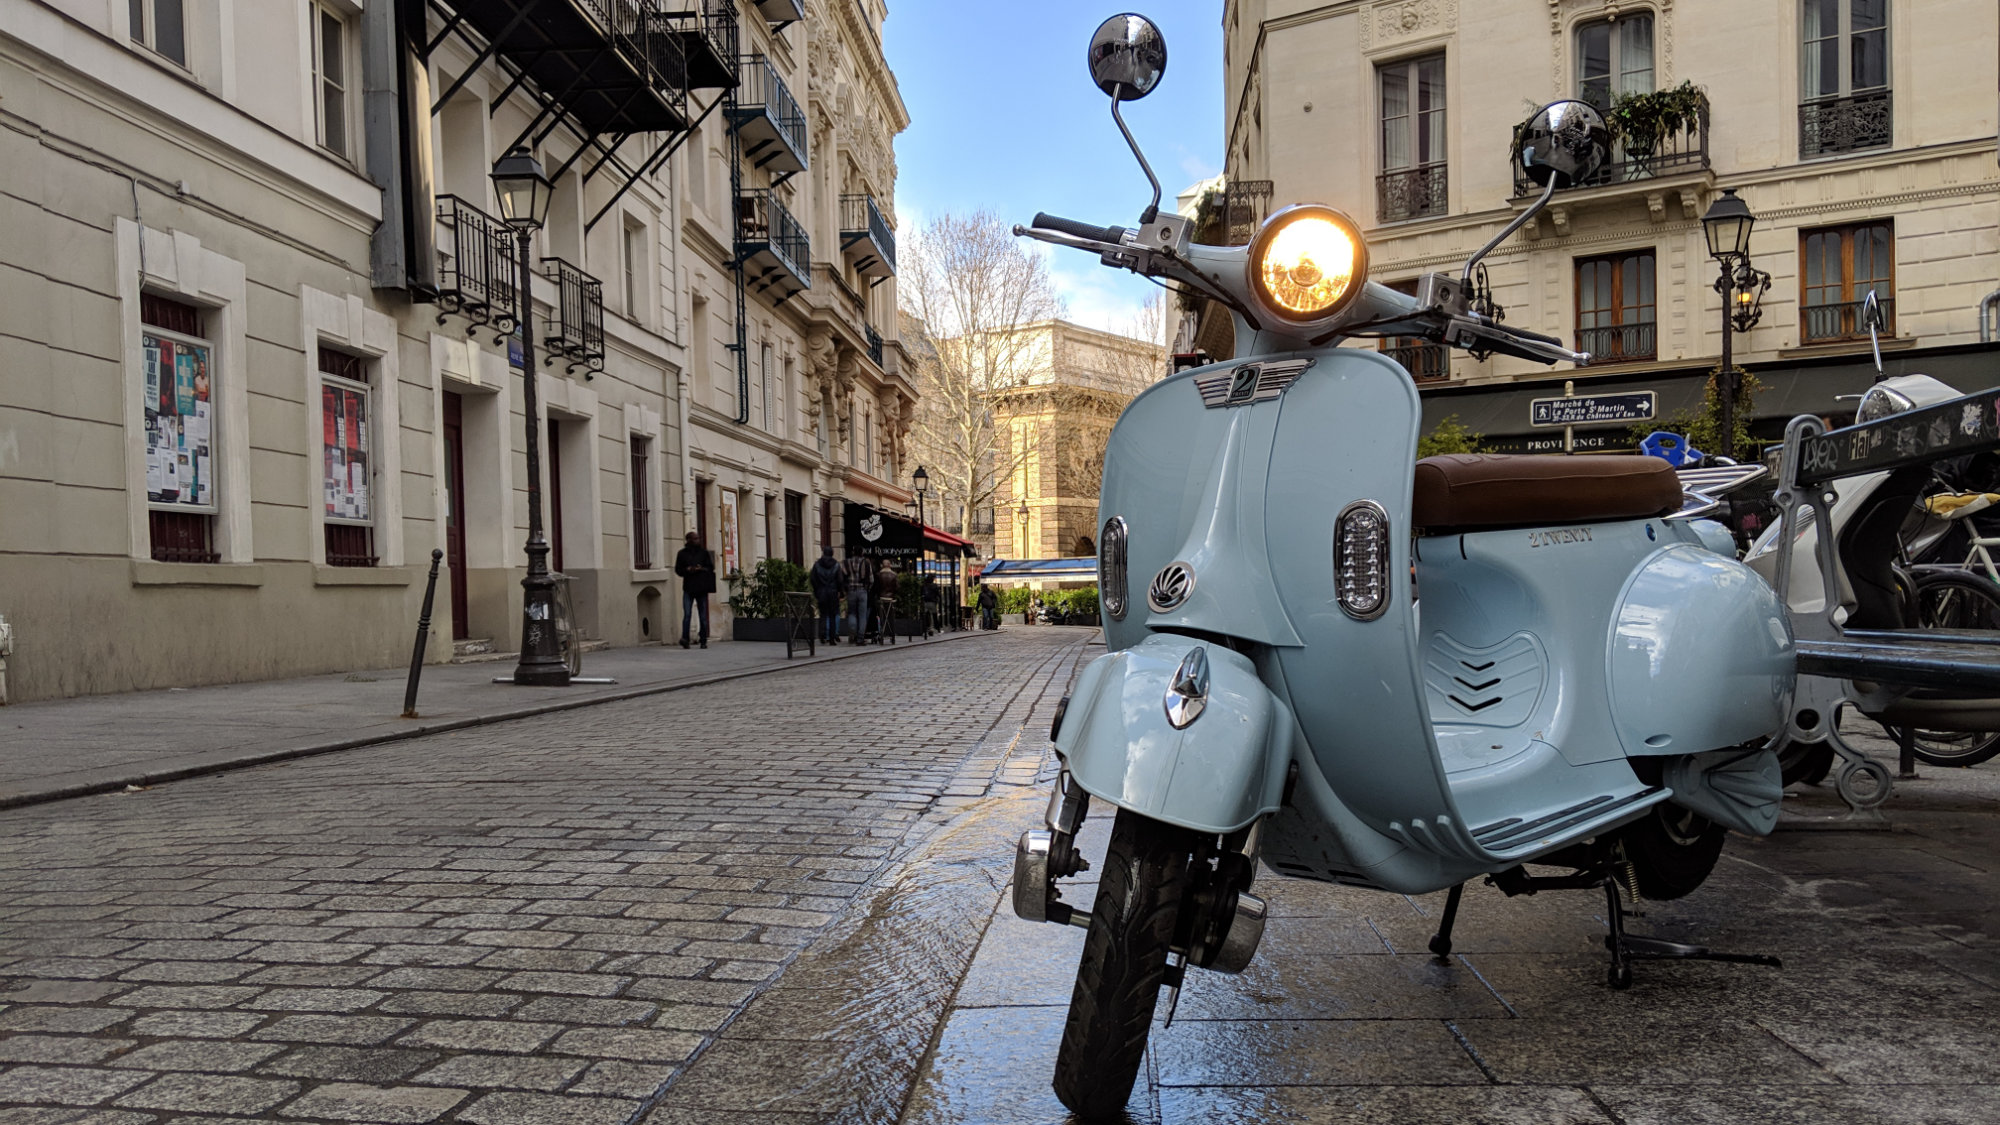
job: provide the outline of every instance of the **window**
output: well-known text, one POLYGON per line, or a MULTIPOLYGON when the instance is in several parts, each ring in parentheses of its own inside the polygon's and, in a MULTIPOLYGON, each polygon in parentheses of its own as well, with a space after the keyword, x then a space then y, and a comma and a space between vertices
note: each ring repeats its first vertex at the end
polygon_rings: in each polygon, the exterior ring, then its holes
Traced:
POLYGON ((186 36, 184 0, 129 0, 130 30, 132 40, 181 65, 186 66, 186 36))
POLYGON ((784 540, 785 558, 795 566, 805 566, 805 495, 789 490, 784 494, 784 540))
POLYGON ((1618 255, 1581 259, 1576 262, 1576 349, 1589 352, 1596 361, 1611 362, 1655 359, 1657 354, 1656 331, 1655 254, 1651 249, 1618 255))
POLYGON ((325 561, 328 566, 370 567, 376 565, 372 521, 371 391, 367 363, 362 358, 322 346, 318 350, 318 366, 321 377, 325 561))
POLYGON ((1887 0, 1802 0, 1801 40, 1800 155, 1801 159, 1890 146, 1892 137, 1887 41, 1887 0))
POLYGON ((1378 178, 1378 208, 1381 221, 1392 221, 1443 214, 1447 209, 1447 182, 1446 177, 1444 55, 1433 55, 1382 66, 1378 72, 1380 97, 1382 174, 1378 178))
POLYGON ((1801 345, 1867 337, 1867 327, 1860 313, 1868 292, 1875 291, 1884 316, 1883 335, 1894 335, 1894 229, 1887 221, 1802 231, 1801 345))
POLYGON ((653 565, 652 551, 653 535, 651 527, 650 490, 650 439, 636 434, 630 437, 630 474, 633 567, 639 570, 651 569, 653 565))
POLYGON ((694 529, 705 547, 711 546, 709 541, 708 501, 710 481, 703 479, 697 479, 696 484, 695 509, 696 525, 694 529))
POLYGON ((199 308, 148 293, 141 296, 142 348, 147 493, 152 559, 168 562, 215 563, 219 557, 213 546, 213 525, 217 504, 214 451, 217 446, 213 352, 203 333, 203 313, 199 308))
POLYGON ((762 414, 763 426, 766 431, 773 433, 777 431, 773 407, 774 401, 772 381, 772 350, 769 343, 762 343, 759 349, 759 375, 762 397, 762 414))
POLYGON ((638 321, 642 291, 641 284, 644 272, 643 261, 643 246, 644 226, 637 224, 628 224, 623 228, 621 250, 622 284, 624 311, 628 318, 638 321))
POLYGON ((347 45, 346 22, 328 7, 315 3, 310 8, 314 22, 314 47, 313 64, 318 135, 319 145, 342 158, 349 158, 349 129, 347 45))
POLYGON ((1655 85, 1653 57, 1653 17, 1648 13, 1581 25, 1576 32, 1577 81, 1578 98, 1606 110, 1617 96, 1651 92, 1655 85))

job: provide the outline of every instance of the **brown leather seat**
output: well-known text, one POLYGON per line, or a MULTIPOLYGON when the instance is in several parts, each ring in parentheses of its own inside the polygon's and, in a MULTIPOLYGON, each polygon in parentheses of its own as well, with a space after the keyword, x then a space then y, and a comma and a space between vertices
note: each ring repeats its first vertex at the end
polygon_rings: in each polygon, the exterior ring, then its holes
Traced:
POLYGON ((1648 456, 1582 456, 1451 454, 1419 460, 1415 470, 1413 522, 1422 532, 1432 534, 1489 528, 1544 526, 1654 517, 1679 510, 1683 494, 1676 474, 1665 460, 1648 456))

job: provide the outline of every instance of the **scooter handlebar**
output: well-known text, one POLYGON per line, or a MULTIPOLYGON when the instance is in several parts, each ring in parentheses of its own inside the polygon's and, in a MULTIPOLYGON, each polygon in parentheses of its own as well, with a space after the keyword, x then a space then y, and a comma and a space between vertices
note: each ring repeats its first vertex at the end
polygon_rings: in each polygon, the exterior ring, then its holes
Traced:
POLYGON ((1117 245, 1121 242, 1123 232, 1118 228, 1099 227, 1078 221, 1038 212, 1031 223, 1034 228, 1054 231, 1089 240, 1117 245))

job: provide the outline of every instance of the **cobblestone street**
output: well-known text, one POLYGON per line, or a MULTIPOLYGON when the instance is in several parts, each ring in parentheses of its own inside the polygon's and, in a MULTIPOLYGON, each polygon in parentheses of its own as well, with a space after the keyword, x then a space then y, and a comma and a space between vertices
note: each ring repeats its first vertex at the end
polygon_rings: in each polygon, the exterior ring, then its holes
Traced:
POLYGON ((242 1116, 314 1121, 537 1123, 711 1120, 714 1107, 812 1086, 813 1044, 787 1042, 781 1007, 719 1051, 714 1038, 812 942, 884 913, 934 918, 926 962, 884 966, 885 1006, 918 1000, 900 1056, 877 1051, 811 1108, 842 1105, 863 1074, 892 1119, 940 1012, 1005 881, 1006 831, 963 846, 973 881, 870 907, 874 877, 963 822, 1026 727, 1033 760, 1045 753, 1047 717, 1090 633, 1051 628, 792 671, 644 699, 0 814, 1 1106, 0 1122, 123 1125, 242 1116))

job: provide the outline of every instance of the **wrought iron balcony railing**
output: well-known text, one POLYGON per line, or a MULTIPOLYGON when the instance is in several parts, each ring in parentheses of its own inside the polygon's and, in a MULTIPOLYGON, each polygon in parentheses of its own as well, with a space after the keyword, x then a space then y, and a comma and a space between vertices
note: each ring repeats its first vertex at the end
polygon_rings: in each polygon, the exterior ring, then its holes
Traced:
MULTIPOLYGON (((1868 330, 1862 316, 1864 300, 1814 305, 1802 305, 1800 311, 1801 345, 1867 338, 1868 330)), ((1894 298, 1878 297, 1884 320, 1882 335, 1894 336, 1894 298)))
MULTIPOLYGON (((1643 181, 1707 170, 1710 166, 1708 139, 1710 134, 1709 117, 1705 112, 1699 121, 1683 129, 1667 133, 1652 142, 1635 142, 1629 138, 1621 138, 1614 144, 1610 158, 1592 177, 1563 190, 1572 190, 1643 181)), ((1529 180, 1517 162, 1513 185, 1515 198, 1538 196, 1543 188, 1529 180)))
POLYGON ((884 367, 884 341, 880 333, 871 325, 864 325, 864 331, 867 347, 867 352, 870 358, 878 368, 884 367))
POLYGON ((1449 349, 1444 345, 1421 340, 1398 338, 1383 349, 1383 353, 1403 366, 1419 384, 1443 381, 1450 378, 1449 349))
POLYGON ((861 275, 873 278, 887 277, 895 272, 896 258, 895 237, 872 195, 863 193, 842 195, 840 199, 842 247, 861 275))
POLYGON ((1378 217, 1383 223, 1445 214, 1448 208, 1448 185, 1447 166, 1441 162, 1412 168, 1382 173, 1378 177, 1378 217))
POLYGON ((1887 147, 1893 142, 1891 92, 1887 89, 1845 97, 1804 102, 1799 107, 1799 147, 1801 159, 1887 147))
MULTIPOLYGON (((688 128, 686 66, 681 42, 659 19, 661 0, 452 0, 450 30, 461 23, 475 31, 491 51, 509 61, 587 134, 676 131, 688 128)), ((441 105, 481 68, 471 67, 436 100, 441 105)))
POLYGON ((1657 355, 1656 322, 1640 322, 1633 324, 1580 328, 1576 332, 1576 349, 1591 354, 1594 363, 1624 362, 1655 359, 1657 355))
POLYGON ((1246 181, 1232 181, 1225 185, 1223 209, 1225 245, 1246 245, 1251 242, 1259 225, 1267 215, 1274 188, 1273 182, 1268 180, 1246 181))
POLYGON ((441 324, 445 314, 461 314, 477 324, 490 324, 502 334, 512 330, 518 312, 516 242, 511 230, 476 207, 453 195, 440 195, 436 200, 439 265, 438 300, 441 324))
POLYGON ((740 30, 733 0, 653 0, 664 9, 653 13, 657 42, 671 39, 670 49, 659 55, 659 65, 680 78, 689 90, 732 88, 737 85, 740 30), (669 69, 678 65, 679 71, 669 69))
POLYGON ((803 171, 808 165, 808 140, 805 116, 774 65, 763 54, 753 54, 741 60, 739 93, 732 114, 743 144, 743 157, 755 166, 783 174, 803 171))
POLYGON ((544 274, 557 283, 557 304, 554 317, 545 327, 542 344, 546 352, 545 363, 564 358, 571 366, 582 366, 593 372, 602 370, 604 363, 604 315, 602 282, 567 261, 554 257, 542 259, 544 274))
POLYGON ((774 289, 782 300, 810 287, 810 240, 805 230, 768 188, 743 191, 737 202, 737 253, 745 268, 746 283, 759 293, 774 289))

